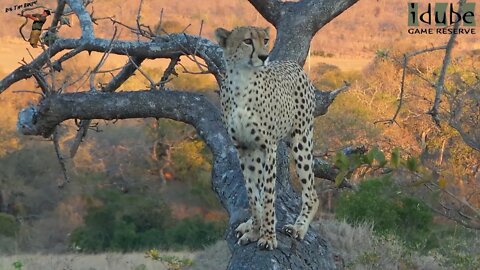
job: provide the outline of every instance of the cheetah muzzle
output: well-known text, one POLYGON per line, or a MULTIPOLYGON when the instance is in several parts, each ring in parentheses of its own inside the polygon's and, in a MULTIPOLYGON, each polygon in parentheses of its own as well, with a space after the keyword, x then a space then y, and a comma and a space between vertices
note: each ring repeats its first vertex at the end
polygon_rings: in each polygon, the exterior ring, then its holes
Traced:
POLYGON ((291 237, 302 240, 317 210, 319 204, 314 185, 312 148, 314 100, 314 87, 303 70, 297 63, 285 61, 271 62, 267 59, 268 53, 269 33, 268 29, 253 27, 238 27, 230 31, 220 28, 216 29, 215 34, 218 42, 223 49, 226 62, 226 69, 221 88, 221 102, 223 122, 237 149, 246 186, 251 214, 248 220, 237 227, 236 234, 239 244, 244 245, 256 241, 261 249, 271 250, 277 247, 275 207, 276 153, 278 141, 285 138, 290 139, 290 145, 295 161, 297 174, 302 186, 302 208, 294 224, 285 225, 284 230, 291 237))

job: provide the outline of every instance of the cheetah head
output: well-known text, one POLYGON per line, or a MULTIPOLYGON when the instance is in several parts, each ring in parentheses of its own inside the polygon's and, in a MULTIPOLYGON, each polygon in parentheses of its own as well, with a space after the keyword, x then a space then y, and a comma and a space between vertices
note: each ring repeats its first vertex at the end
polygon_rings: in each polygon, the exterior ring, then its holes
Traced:
POLYGON ((224 51, 224 56, 227 61, 232 61, 236 65, 246 67, 256 67, 264 65, 267 59, 269 51, 269 29, 250 26, 240 27, 234 28, 231 32, 223 28, 217 28, 215 31, 215 35, 218 42, 224 51))

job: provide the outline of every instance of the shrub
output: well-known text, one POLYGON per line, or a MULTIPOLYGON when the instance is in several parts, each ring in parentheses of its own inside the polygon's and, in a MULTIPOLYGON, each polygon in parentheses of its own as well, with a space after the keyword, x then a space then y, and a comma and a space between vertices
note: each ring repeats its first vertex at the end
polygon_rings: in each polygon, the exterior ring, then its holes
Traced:
POLYGON ((355 224, 366 222, 372 222, 376 232, 382 235, 394 234, 404 241, 410 247, 418 249, 432 249, 435 245, 430 238, 433 216, 431 210, 422 202, 410 196, 403 194, 401 190, 388 178, 375 179, 367 180, 361 183, 357 192, 350 192, 342 194, 339 200, 337 212, 337 217, 348 221, 355 224))
POLYGON ((16 233, 17 233, 19 228, 14 216, 8 214, 2 213, 0 213, 0 235, 2 235, 8 237, 14 237, 16 233))
POLYGON ((197 216, 195 217, 181 220, 177 225, 167 230, 165 233, 167 248, 172 248, 177 249, 181 247, 187 247, 191 249, 200 249, 212 244, 219 240, 222 235, 224 228, 221 223, 208 222, 197 216))
POLYGON ((175 221, 166 205, 159 200, 150 199, 139 195, 123 194, 119 192, 104 191, 95 195, 103 204, 99 206, 91 207, 85 217, 85 225, 75 229, 70 238, 71 243, 82 251, 89 252, 112 251, 121 251, 123 252, 158 247, 169 249, 178 249, 183 248, 198 249, 217 241, 222 234, 224 226, 217 222, 207 222, 198 217, 175 221))

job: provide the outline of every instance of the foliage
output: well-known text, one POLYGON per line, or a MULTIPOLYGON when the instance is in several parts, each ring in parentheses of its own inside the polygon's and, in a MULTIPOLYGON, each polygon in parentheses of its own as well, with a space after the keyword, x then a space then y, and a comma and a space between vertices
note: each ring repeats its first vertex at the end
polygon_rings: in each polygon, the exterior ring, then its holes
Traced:
POLYGON ((97 194, 94 200, 100 200, 102 205, 90 207, 85 219, 85 225, 76 229, 72 234, 70 240, 74 247, 86 252, 115 251, 128 251, 154 247, 171 248, 186 248, 197 249, 213 242, 220 238, 224 226, 211 222, 206 222, 198 217, 177 221, 173 219, 169 209, 163 202, 139 195, 124 194, 112 191, 104 191, 97 194))
POLYGON ((20 261, 15 261, 12 265, 15 269, 16 270, 21 270, 23 266, 22 262, 20 261))
POLYGON ((225 224, 222 223, 206 222, 198 216, 194 217, 181 220, 174 226, 167 229, 165 233, 165 243, 168 248, 179 249, 183 247, 187 247, 191 249, 199 249, 204 247, 204 246, 212 244, 222 237, 225 224))
POLYGON ((337 217, 341 219, 345 219, 349 222, 356 224, 366 222, 372 222, 375 231, 382 235, 394 234, 406 242, 407 245, 413 248, 431 248, 433 244, 429 240, 433 217, 431 210, 422 202, 410 196, 404 194, 387 176, 383 178, 367 180, 360 183, 359 188, 357 192, 346 192, 342 194, 338 202, 337 217))
POLYGON ((440 244, 437 249, 436 252, 442 256, 441 258, 442 264, 446 267, 453 269, 480 269, 480 245, 478 232, 477 232, 458 226, 452 227, 450 226, 445 228, 441 227, 436 233, 438 240, 440 244))
POLYGON ((392 172, 394 169, 405 168, 412 172, 415 172, 419 170, 419 162, 416 157, 410 156, 405 159, 401 158, 400 150, 398 148, 394 148, 390 154, 390 160, 387 160, 385 153, 376 146, 374 146, 366 153, 355 153, 347 155, 341 151, 336 153, 334 160, 335 167, 339 169, 339 173, 336 177, 335 182, 338 187, 341 184, 345 177, 350 177, 354 171, 362 167, 370 169, 374 172, 378 169, 382 169, 383 174, 392 172))
POLYGON ((317 223, 313 223, 313 227, 319 227, 321 233, 328 241, 331 245, 332 251, 344 264, 346 269, 440 269, 439 260, 429 255, 424 255, 406 248, 403 244, 397 237, 390 235, 380 235, 374 232, 372 223, 360 223, 353 225, 344 221, 324 219, 317 223))
POLYGON ((161 255, 158 249, 151 249, 145 252, 145 257, 147 258, 151 258, 152 260, 164 262, 166 264, 167 264, 169 270, 178 270, 184 268, 182 267, 191 266, 193 263, 192 259, 185 258, 181 258, 177 256, 169 255, 161 255))
POLYGON ((0 235, 1 235, 9 237, 14 237, 15 235, 18 231, 19 227, 16 221, 14 216, 8 214, 2 213, 0 213, 0 235))

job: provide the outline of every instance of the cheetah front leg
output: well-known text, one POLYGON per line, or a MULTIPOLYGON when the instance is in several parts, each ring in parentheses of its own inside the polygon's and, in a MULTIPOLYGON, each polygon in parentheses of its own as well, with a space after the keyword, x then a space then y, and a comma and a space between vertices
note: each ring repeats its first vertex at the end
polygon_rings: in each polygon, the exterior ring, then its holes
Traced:
POLYGON ((313 127, 305 127, 304 132, 298 132, 301 130, 296 130, 292 137, 292 150, 295 161, 297 174, 302 186, 302 206, 301 211, 294 225, 285 225, 284 230, 290 237, 302 240, 306 233, 312 220, 314 217, 318 208, 319 203, 317 194, 314 188, 313 161, 312 149, 313 149, 312 137, 313 133, 313 127))
POLYGON ((238 149, 239 156, 247 191, 251 216, 247 221, 242 223, 236 228, 235 232, 238 239, 238 244, 245 245, 251 242, 254 242, 258 240, 260 236, 260 228, 262 208, 259 187, 262 180, 262 164, 265 157, 262 151, 258 150, 242 149, 238 149))
POLYGON ((260 249, 271 250, 275 249, 278 245, 275 231, 276 218, 275 213, 275 193, 276 171, 276 145, 274 144, 266 147, 266 159, 263 168, 265 181, 259 185, 262 191, 263 206, 262 219, 260 231, 260 238, 258 241, 258 245, 260 249))

